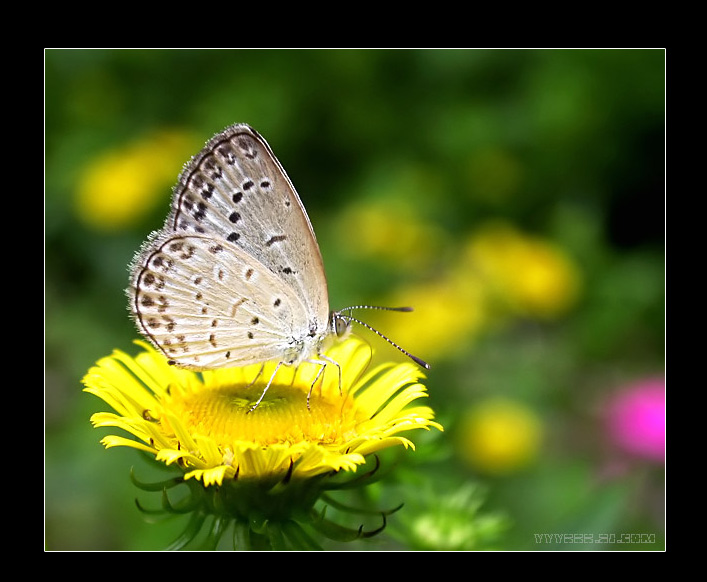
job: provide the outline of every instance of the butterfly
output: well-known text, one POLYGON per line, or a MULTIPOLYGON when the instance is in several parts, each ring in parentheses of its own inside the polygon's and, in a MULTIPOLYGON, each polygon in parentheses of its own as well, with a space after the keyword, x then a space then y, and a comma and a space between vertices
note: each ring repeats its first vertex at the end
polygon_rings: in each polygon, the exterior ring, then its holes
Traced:
POLYGON ((409 307, 354 306, 330 312, 327 282, 322 258, 309 217, 289 177, 263 137, 247 124, 235 124, 214 136, 197 155, 186 164, 173 191, 171 210, 162 229, 150 234, 130 265, 129 308, 140 332, 176 366, 199 371, 273 361, 279 362, 257 404, 261 401, 281 365, 296 366, 306 360, 320 365, 320 375, 328 363, 339 365, 322 353, 331 338, 345 338, 354 321, 372 330, 423 367, 430 366, 351 314, 353 310, 364 308, 411 311, 409 307))

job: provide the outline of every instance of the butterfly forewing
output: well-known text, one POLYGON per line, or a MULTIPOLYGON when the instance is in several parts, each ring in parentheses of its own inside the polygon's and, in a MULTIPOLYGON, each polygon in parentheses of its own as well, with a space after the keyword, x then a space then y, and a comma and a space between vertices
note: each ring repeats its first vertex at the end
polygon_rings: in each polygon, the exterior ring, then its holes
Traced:
POLYGON ((283 284, 296 290, 307 311, 325 320, 328 313, 327 285, 321 256, 312 227, 301 202, 284 170, 262 137, 247 125, 234 125, 211 139, 203 150, 185 168, 174 196, 172 212, 165 226, 175 231, 196 234, 206 233, 218 241, 237 246, 283 280, 283 284))

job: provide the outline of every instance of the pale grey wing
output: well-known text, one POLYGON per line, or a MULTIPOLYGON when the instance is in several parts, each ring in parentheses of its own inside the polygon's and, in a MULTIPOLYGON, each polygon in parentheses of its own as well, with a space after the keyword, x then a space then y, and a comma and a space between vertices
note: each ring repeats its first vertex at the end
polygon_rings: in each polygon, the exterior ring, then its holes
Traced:
POLYGON ((238 124, 228 128, 211 139, 200 153, 187 164, 175 189, 171 212, 164 229, 187 234, 207 234, 217 242, 239 248, 246 254, 255 258, 287 286, 292 288, 301 300, 314 328, 323 333, 328 323, 328 292, 321 254, 307 214, 290 180, 265 140, 248 125, 238 124))
POLYGON ((174 363, 182 367, 197 369, 210 369, 286 358, 293 349, 293 338, 303 325, 300 300, 280 279, 246 252, 234 245, 229 245, 205 236, 185 236, 164 233, 146 243, 134 262, 130 292, 131 308, 139 329, 174 363))

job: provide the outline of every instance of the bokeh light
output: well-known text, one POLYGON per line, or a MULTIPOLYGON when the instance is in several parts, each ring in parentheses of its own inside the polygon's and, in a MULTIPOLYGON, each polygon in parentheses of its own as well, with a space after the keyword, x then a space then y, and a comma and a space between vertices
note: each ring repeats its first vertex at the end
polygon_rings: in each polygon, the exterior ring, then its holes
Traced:
POLYGON ((491 398, 478 403, 461 417, 457 446, 459 450, 459 456, 477 470, 483 473, 498 475, 508 474, 524 468, 536 460, 541 448, 543 431, 542 422, 531 409, 519 402, 515 402, 507 399, 491 398))
POLYGON ((623 387, 611 396, 607 404, 606 419, 610 439, 617 448, 631 455, 657 462, 663 462, 665 458, 665 449, 666 405, 665 384, 663 378, 651 378, 637 381, 628 386, 623 387))

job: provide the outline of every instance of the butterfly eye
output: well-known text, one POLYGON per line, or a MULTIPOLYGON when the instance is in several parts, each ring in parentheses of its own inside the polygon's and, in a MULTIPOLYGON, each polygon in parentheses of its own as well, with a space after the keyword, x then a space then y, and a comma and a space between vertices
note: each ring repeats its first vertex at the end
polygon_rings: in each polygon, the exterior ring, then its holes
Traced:
POLYGON ((337 313, 332 314, 335 334, 336 333, 337 337, 341 337, 347 334, 350 329, 351 325, 349 320, 343 317, 337 313))

